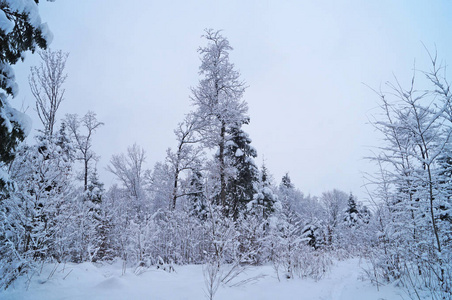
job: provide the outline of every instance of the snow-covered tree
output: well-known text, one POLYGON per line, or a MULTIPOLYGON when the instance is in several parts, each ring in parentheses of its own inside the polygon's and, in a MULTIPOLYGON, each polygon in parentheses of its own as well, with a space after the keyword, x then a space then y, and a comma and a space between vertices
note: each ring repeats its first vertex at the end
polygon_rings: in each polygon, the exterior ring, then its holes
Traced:
POLYGON ((9 163, 14 157, 14 151, 17 146, 28 134, 30 130, 30 119, 24 114, 11 107, 8 100, 8 96, 16 97, 18 93, 18 87, 15 79, 15 75, 12 65, 16 64, 19 59, 24 60, 26 51, 30 51, 34 52, 37 48, 45 49, 52 40, 52 35, 49 30, 46 23, 42 23, 39 13, 38 6, 38 1, 29 0, 23 1, 13 1, 9 0, 0 2, 0 89, 4 92, 0 92, 0 191, 5 187, 8 180, 5 164, 9 163))
POLYGON ((113 155, 110 162, 111 163, 107 168, 110 172, 116 175, 117 179, 121 182, 128 197, 129 216, 134 219, 144 220, 145 217, 150 214, 150 209, 151 205, 146 190, 149 183, 149 172, 145 168, 146 155, 144 150, 135 143, 133 146, 128 148, 126 154, 113 155))
POLYGON ((388 83, 389 93, 380 92, 382 118, 376 119, 374 125, 383 135, 385 143, 380 148, 380 153, 373 159, 382 167, 381 180, 375 179, 380 188, 377 195, 386 205, 378 215, 383 225, 379 235, 380 247, 379 262, 378 266, 384 274, 396 274, 385 278, 402 279, 414 289, 427 288, 438 298, 451 298, 450 255, 451 251, 448 231, 451 225, 440 217, 445 214, 443 208, 449 206, 450 202, 443 184, 449 180, 442 167, 452 133, 451 102, 450 85, 443 74, 444 68, 438 64, 436 56, 432 56, 432 70, 423 73, 431 87, 416 88, 419 84, 414 74, 408 89, 403 88, 397 80, 394 84, 388 83), (423 287, 412 281, 413 276, 421 279, 423 287), (388 264, 387 261, 397 261, 397 264, 388 264))
POLYGON ((344 213, 344 220, 346 224, 350 227, 352 227, 356 225, 359 221, 360 217, 360 212, 359 214, 357 203, 352 193, 350 193, 347 204, 347 206, 344 213))
POLYGON ((257 152, 251 145, 251 140, 248 135, 241 128, 241 124, 236 124, 227 129, 227 131, 229 138, 226 144, 225 155, 226 163, 230 168, 231 175, 229 177, 226 187, 226 192, 227 214, 237 219, 240 213, 246 210, 247 206, 252 200, 257 191, 256 189, 259 179, 259 172, 253 158, 257 157, 257 152))
POLYGON ((270 235, 272 260, 278 273, 281 267, 286 278, 293 278, 295 269, 297 267, 298 255, 304 242, 302 234, 302 221, 299 215, 289 207, 288 202, 283 202, 282 207, 276 218, 274 218, 270 224, 270 235))
POLYGON ((174 192, 174 171, 168 163, 157 162, 154 166, 150 182, 149 189, 151 193, 152 209, 153 212, 163 209, 165 210, 172 207, 174 192))
POLYGON ((188 114, 185 119, 184 122, 180 123, 174 132, 177 139, 177 147, 174 153, 171 149, 167 149, 167 155, 166 160, 173 170, 173 185, 172 200, 170 206, 173 211, 176 207, 176 203, 178 198, 187 194, 187 192, 182 190, 180 184, 182 173, 193 170, 200 164, 199 160, 202 154, 202 148, 198 144, 203 138, 199 136, 198 131, 203 126, 203 121, 198 120, 194 114, 188 114))
POLYGON ((278 201, 278 197, 274 192, 268 171, 267 167, 263 164, 260 171, 260 176, 257 188, 257 193, 253 197, 253 201, 249 204, 249 208, 253 211, 264 219, 266 219, 274 212, 276 207, 281 205, 278 201))
POLYGON ((216 31, 212 29, 206 29, 204 37, 208 40, 208 45, 197 50, 201 55, 201 64, 199 74, 204 77, 199 81, 198 87, 192 89, 192 94, 191 99, 196 108, 195 114, 197 118, 206 122, 200 132, 205 137, 204 144, 210 148, 216 148, 218 153, 215 160, 219 175, 219 204, 226 207, 226 191, 228 179, 226 157, 225 157, 227 137, 227 131, 232 124, 243 124, 248 118, 246 115, 248 109, 246 104, 242 99, 245 89, 245 85, 240 79, 240 74, 229 60, 229 53, 232 49, 227 39, 221 35, 221 31, 216 31))
POLYGON ((324 217, 327 234, 327 244, 331 246, 336 242, 338 232, 338 226, 342 223, 344 210, 346 209, 348 198, 347 193, 336 189, 331 190, 323 193, 320 199, 322 205, 324 209, 325 215, 324 217))
POLYGON ((34 146, 22 145, 10 167, 10 176, 13 183, 8 192, 8 197, 0 202, 0 221, 2 229, 0 233, 2 260, 1 265, 10 266, 8 270, 4 270, 3 276, 13 279, 16 275, 33 269, 35 262, 52 260, 63 261, 69 259, 69 250, 67 241, 69 236, 68 228, 71 228, 73 214, 71 210, 73 206, 75 196, 73 187, 71 183, 72 177, 70 160, 65 157, 65 150, 55 143, 58 137, 39 136, 34 146))
POLYGON ((72 144, 75 151, 74 159, 82 162, 83 166, 82 176, 84 185, 84 191, 87 191, 89 178, 93 171, 92 163, 98 160, 98 158, 92 149, 92 139, 93 135, 100 126, 104 125, 104 123, 97 121, 96 114, 90 110, 85 116, 80 119, 77 114, 67 114, 64 123, 69 130, 70 136, 72 140, 72 144))
POLYGON ((189 207, 191 207, 192 214, 200 218, 205 220, 207 216, 207 199, 204 192, 204 177, 201 171, 199 166, 193 169, 189 178, 188 181, 189 182, 187 199, 189 207))
POLYGON ((63 85, 67 77, 64 70, 68 54, 61 51, 62 50, 52 51, 50 48, 46 50, 38 52, 42 61, 39 67, 32 67, 29 82, 32 93, 36 100, 36 110, 41 121, 44 127, 44 131, 46 134, 53 135, 54 128, 56 121, 56 114, 62 101, 64 100, 64 95, 65 91, 63 85))
POLYGON ((287 173, 282 177, 280 187, 289 189, 294 188, 294 186, 291 181, 290 177, 288 173, 287 173))
POLYGON ((239 262, 243 264, 250 264, 254 265, 263 263, 269 259, 269 253, 266 242, 266 238, 268 233, 268 221, 252 211, 250 213, 242 214, 241 215, 237 222, 237 229, 239 233, 238 239, 239 245, 239 262))

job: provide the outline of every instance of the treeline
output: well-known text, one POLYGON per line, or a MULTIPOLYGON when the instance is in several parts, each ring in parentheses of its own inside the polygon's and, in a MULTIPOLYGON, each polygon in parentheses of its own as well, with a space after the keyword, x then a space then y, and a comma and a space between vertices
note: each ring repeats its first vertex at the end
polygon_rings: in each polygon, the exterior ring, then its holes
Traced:
POLYGON ((219 31, 205 30, 207 45, 199 50, 201 60, 199 85, 192 89, 191 101, 196 110, 189 112, 174 132, 177 143, 176 149, 168 149, 165 161, 157 163, 152 170, 146 169, 146 153, 139 145, 128 147, 127 153, 113 155, 107 170, 115 175, 119 183, 106 190, 99 179, 96 164, 98 157, 92 150, 92 144, 97 130, 103 125, 92 111, 81 117, 70 113, 61 119, 59 128, 55 129, 59 104, 63 101, 65 75, 64 68, 68 55, 60 51, 47 50, 40 53, 42 64, 32 69, 29 79, 31 89, 36 99, 36 108, 44 129, 37 133, 34 144, 21 143, 16 150, 14 158, 5 165, 9 178, 2 193, 1 209, 2 213, 2 286, 6 287, 21 274, 34 271, 41 262, 64 262, 107 261, 119 258, 124 261, 124 266, 148 267, 156 264, 208 263, 213 264, 258 264, 273 262, 278 270, 292 278, 294 274, 320 276, 326 271, 327 260, 318 258, 321 252, 343 249, 348 253, 356 253, 360 249, 367 234, 363 233, 371 218, 369 210, 356 201, 354 196, 336 190, 324 193, 321 198, 306 196, 295 188, 287 174, 276 184, 264 164, 259 168, 253 160, 258 156, 244 127, 250 120, 246 103, 242 98, 245 87, 229 58, 230 44, 219 31), (317 262, 321 259, 323 263, 307 272, 302 266, 309 261, 317 262))

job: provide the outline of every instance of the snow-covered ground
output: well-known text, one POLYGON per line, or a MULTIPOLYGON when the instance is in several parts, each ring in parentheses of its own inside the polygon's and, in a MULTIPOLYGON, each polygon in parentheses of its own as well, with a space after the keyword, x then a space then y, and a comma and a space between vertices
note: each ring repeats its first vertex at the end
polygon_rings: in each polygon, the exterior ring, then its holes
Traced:
MULTIPOLYGON (((41 299, 45 300, 58 299, 156 299, 207 299, 202 265, 176 266, 175 272, 169 273, 162 270, 148 269, 139 275, 134 274, 132 269, 127 269, 126 274, 122 275, 122 267, 120 262, 110 265, 96 266, 90 263, 61 265, 53 272, 55 265, 46 265, 40 275, 35 275, 28 283, 26 278, 21 278, 8 290, 0 292, 0 299, 41 299)), ((218 300, 283 299, 329 300, 389 300, 407 298, 402 290, 392 286, 381 286, 379 290, 367 281, 362 280, 362 268, 366 266, 357 259, 350 259, 345 261, 337 262, 326 276, 317 282, 311 279, 294 279, 290 280, 282 279, 279 283, 274 270, 271 266, 251 267, 226 285, 221 285, 214 299, 218 300)))

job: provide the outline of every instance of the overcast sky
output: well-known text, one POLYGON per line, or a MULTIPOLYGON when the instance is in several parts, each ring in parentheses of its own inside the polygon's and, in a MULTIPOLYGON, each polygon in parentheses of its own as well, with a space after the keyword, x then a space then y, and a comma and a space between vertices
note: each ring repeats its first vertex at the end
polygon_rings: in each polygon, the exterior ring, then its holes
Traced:
MULTIPOLYGON (((428 69, 428 57, 422 43, 432 50, 436 47, 441 59, 452 63, 452 1, 249 1, 178 1, 58 0, 52 3, 40 1, 40 11, 43 22, 47 22, 55 37, 50 48, 70 52, 67 64, 66 96, 59 112, 59 119, 67 113, 85 114, 89 110, 94 111, 105 124, 94 137, 95 150, 102 157, 98 165, 103 180, 109 186, 114 179, 104 170, 112 155, 127 151, 127 147, 136 142, 147 151, 148 168, 165 158, 165 149, 175 145, 173 130, 190 110, 190 87, 197 86, 200 61, 197 48, 206 44, 201 36, 205 28, 223 29, 234 49, 230 57, 249 87, 245 94, 252 123, 246 128, 259 155, 256 162, 261 166, 263 158, 278 184, 284 172, 289 172, 293 182, 305 194, 320 195, 323 191, 338 188, 365 198, 362 173, 372 171, 371 164, 362 157, 368 156, 372 145, 378 145, 378 136, 367 122, 379 99, 366 85, 377 89, 396 74, 403 84, 408 84, 416 58, 416 68, 428 69)), ((20 93, 11 103, 14 107, 29 106, 28 113, 34 121, 34 129, 40 128, 28 82, 29 67, 39 63, 37 56, 29 53, 24 63, 15 66, 20 93)))

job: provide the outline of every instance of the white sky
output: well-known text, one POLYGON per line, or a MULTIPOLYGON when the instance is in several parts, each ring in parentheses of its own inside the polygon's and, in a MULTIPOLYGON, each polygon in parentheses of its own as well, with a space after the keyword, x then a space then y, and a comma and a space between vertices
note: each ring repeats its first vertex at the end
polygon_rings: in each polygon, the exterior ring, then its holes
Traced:
MULTIPOLYGON (((201 37, 204 28, 222 29, 234 48, 230 58, 249 86, 245 94, 252 123, 246 128, 259 155, 256 162, 261 166, 263 156, 277 183, 285 172, 289 173, 295 185, 306 194, 319 195, 324 191, 336 188, 352 192, 364 199, 362 172, 371 171, 371 164, 362 157, 369 155, 370 145, 377 145, 377 137, 367 121, 379 98, 363 83, 377 89, 396 74, 403 83, 409 83, 415 58, 417 68, 428 68, 428 57, 422 43, 433 50, 436 44, 440 58, 452 62, 451 42, 452 1, 266 1, 262 0, 248 1, 177 1, 59 0, 53 3, 40 1, 41 19, 48 24, 55 37, 51 48, 71 52, 66 67, 68 75, 65 101, 60 107, 59 118, 68 112, 82 115, 92 109, 105 124, 94 137, 95 151, 102 157, 98 165, 103 180, 109 186, 114 180, 105 170, 112 154, 122 153, 135 141, 147 151, 148 167, 164 159, 166 148, 175 145, 173 130, 190 108, 190 87, 196 86, 198 81, 199 54, 195 50, 206 43, 201 37)), ((37 56, 29 53, 25 62, 14 67, 21 92, 11 103, 18 108, 24 103, 34 121, 34 129, 41 126, 33 108, 34 102, 28 84, 29 67, 39 63, 37 56)))

